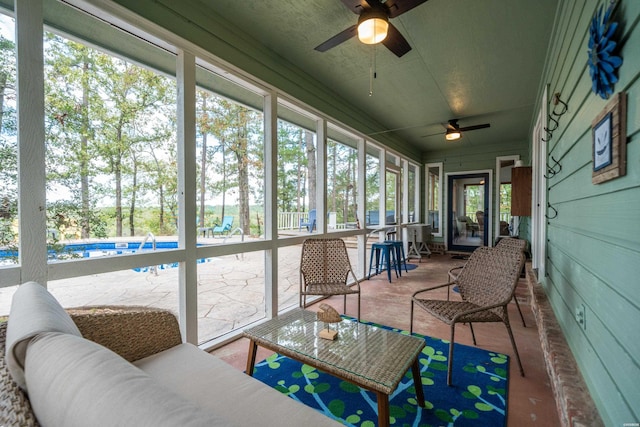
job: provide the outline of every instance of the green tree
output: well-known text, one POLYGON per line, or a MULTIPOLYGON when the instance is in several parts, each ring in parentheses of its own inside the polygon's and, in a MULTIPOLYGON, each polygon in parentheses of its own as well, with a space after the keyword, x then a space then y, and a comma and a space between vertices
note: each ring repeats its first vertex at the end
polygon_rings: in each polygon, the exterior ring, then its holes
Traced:
POLYGON ((115 189, 115 206, 116 236, 123 236, 123 193, 125 185, 129 183, 128 189, 130 221, 130 234, 135 236, 135 226, 133 222, 136 206, 136 198, 138 193, 136 148, 137 144, 157 143, 169 139, 171 135, 170 130, 160 124, 168 118, 166 108, 169 104, 173 105, 175 98, 169 99, 172 93, 168 79, 156 73, 104 54, 100 54, 98 64, 100 71, 97 75, 102 97, 108 100, 109 108, 104 110, 100 127, 97 133, 97 144, 102 158, 106 164, 105 171, 112 175, 115 189))
POLYGON ((90 89, 96 85, 95 70, 96 52, 85 46, 47 33, 47 39, 45 55, 45 118, 47 126, 47 177, 50 187, 58 186, 67 189, 71 194, 72 199, 80 208, 79 224, 82 238, 90 237, 92 212, 95 206, 91 196, 92 179, 96 177, 94 140, 95 136, 94 127, 95 119, 106 108, 101 98, 90 89))
POLYGON ((210 184, 214 194, 222 196, 223 206, 222 216, 224 216, 224 207, 227 203, 226 198, 228 193, 236 195, 238 205, 239 226, 246 235, 251 233, 250 208, 252 192, 254 197, 262 193, 263 173, 263 121, 260 113, 233 102, 217 97, 215 105, 215 115, 211 120, 210 131, 217 142, 209 153, 217 153, 218 161, 214 162, 213 172, 222 178, 210 184))
POLYGON ((16 138, 15 83, 16 73, 15 50, 15 44, 11 41, 0 36, 0 245, 5 246, 13 243, 15 239, 12 223, 17 214, 17 142, 16 138))
POLYGON ((305 192, 307 187, 305 178, 307 173, 306 148, 306 143, 305 139, 306 131, 299 127, 281 120, 278 123, 278 171, 277 175, 278 183, 278 207, 281 212, 299 211, 303 207, 305 192))

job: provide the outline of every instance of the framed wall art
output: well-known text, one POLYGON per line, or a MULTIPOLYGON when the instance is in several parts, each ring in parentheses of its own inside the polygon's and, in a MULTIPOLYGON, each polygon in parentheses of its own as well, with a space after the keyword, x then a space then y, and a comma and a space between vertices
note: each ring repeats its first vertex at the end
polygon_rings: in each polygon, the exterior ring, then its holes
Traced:
POLYGON ((597 184, 622 176, 626 174, 626 92, 619 92, 613 96, 611 100, 592 122, 592 158, 593 162, 592 183, 597 184))

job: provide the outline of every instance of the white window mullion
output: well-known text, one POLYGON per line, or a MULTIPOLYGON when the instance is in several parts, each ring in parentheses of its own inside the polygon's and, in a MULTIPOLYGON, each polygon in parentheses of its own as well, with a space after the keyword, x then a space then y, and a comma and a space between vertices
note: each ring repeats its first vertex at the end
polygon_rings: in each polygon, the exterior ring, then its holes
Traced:
POLYGON ((184 51, 179 51, 177 59, 177 130, 178 140, 177 155, 178 165, 179 243, 180 248, 185 249, 185 261, 179 264, 179 315, 181 331, 185 341, 194 344, 198 343, 197 316, 197 256, 196 203, 196 110, 195 72, 196 67, 194 54, 184 51))
POLYGON ((18 155, 19 221, 21 282, 34 281, 46 286, 47 274, 46 217, 46 189, 44 110, 43 24, 43 7, 42 0, 21 0, 15 2, 16 42, 17 48, 17 79, 18 105, 17 113, 18 127, 18 155))
POLYGON ((326 210, 327 200, 327 147, 327 124, 325 119, 320 119, 317 121, 316 134, 316 149, 317 157, 316 180, 316 213, 317 223, 316 225, 318 233, 323 234, 327 232, 326 210))
MULTIPOLYGON (((367 170, 366 165, 367 158, 366 153, 366 143, 364 139, 360 138, 357 145, 358 151, 357 178, 357 215, 360 228, 366 228, 366 170, 367 170)), ((358 242, 358 252, 359 278, 364 278, 367 272, 366 269, 367 265, 366 240, 366 234, 361 234, 357 236, 358 242)))
POLYGON ((278 232, 277 217, 277 163, 278 155, 277 146, 278 142, 277 133, 278 128, 277 115, 278 107, 276 94, 273 92, 265 96, 264 107, 264 143, 265 209, 265 239, 270 242, 272 249, 265 251, 265 309, 267 318, 272 318, 278 313, 278 301, 277 297, 278 285, 278 257, 277 238, 278 232))

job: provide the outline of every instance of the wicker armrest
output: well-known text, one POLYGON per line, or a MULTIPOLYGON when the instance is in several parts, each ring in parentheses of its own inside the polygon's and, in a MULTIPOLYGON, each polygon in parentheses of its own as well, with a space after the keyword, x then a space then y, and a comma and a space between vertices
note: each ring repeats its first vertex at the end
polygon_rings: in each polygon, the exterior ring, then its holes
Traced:
POLYGON ((452 286, 457 284, 454 282, 448 282, 446 283, 429 287, 417 290, 412 294, 412 298, 414 298, 419 294, 421 293, 439 289, 452 286))
POLYGON ((460 266, 454 267, 448 270, 448 277, 450 282, 453 282, 457 280, 458 275, 460 272, 464 267, 464 265, 460 266))
POLYGON ((107 347, 127 360, 132 362, 160 352, 177 345, 182 342, 179 326, 175 315, 167 310, 146 307, 116 306, 79 307, 67 310, 85 338, 107 347))
POLYGON ((0 322, 0 426, 33 427, 39 426, 34 414, 27 396, 19 387, 13 379, 6 364, 5 355, 6 336, 7 322, 4 320, 0 322))

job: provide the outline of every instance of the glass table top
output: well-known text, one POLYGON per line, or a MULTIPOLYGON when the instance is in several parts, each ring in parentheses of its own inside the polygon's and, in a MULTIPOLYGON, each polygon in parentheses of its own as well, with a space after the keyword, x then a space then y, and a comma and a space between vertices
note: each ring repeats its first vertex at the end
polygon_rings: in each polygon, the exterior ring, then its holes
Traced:
POLYGON ((296 309, 259 325, 245 330, 243 335, 259 345, 353 382, 371 389, 389 394, 395 389, 402 378, 409 369, 425 345, 424 339, 346 319, 338 323, 329 324, 329 328, 339 332, 336 340, 321 339, 318 334, 327 325, 318 320, 315 312, 300 309, 296 309))

